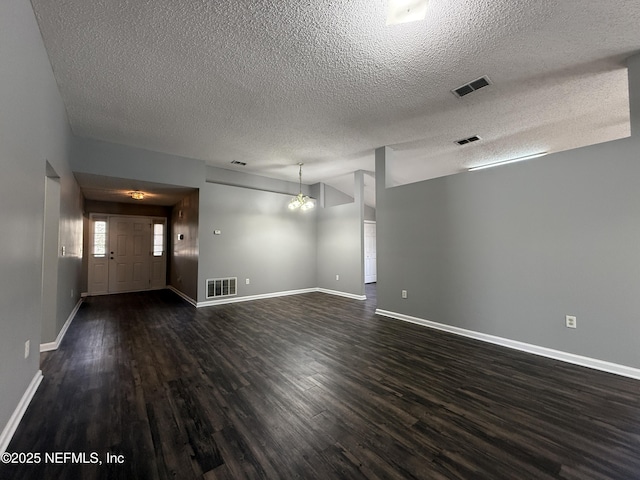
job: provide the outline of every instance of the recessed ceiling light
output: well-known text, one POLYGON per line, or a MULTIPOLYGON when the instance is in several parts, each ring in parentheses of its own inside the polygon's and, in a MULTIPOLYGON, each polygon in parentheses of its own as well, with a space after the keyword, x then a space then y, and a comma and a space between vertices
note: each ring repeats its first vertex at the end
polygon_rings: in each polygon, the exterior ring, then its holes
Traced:
POLYGON ((386 25, 392 25, 417 21, 424 20, 427 12, 428 0, 389 0, 388 5, 388 12, 386 25))

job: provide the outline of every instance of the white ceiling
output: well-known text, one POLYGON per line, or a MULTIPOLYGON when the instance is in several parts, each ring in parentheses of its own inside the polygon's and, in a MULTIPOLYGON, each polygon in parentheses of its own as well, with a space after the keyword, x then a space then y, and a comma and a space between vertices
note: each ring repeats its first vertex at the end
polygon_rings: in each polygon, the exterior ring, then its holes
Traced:
MULTIPOLYGON (((304 162, 304 183, 323 181, 350 193, 353 170, 374 170, 373 149, 387 144, 396 150, 396 158, 390 168, 395 185, 460 172, 471 166, 543 151, 554 152, 629 136, 629 111, 625 59, 640 49, 640 2, 595 0, 430 0, 426 20, 386 27, 386 0, 315 1, 283 0, 73 0, 32 2, 74 134, 205 160, 207 164, 297 182, 297 162, 304 162), (458 100, 450 90, 486 74, 494 84, 458 100), (460 148, 453 141, 478 134, 483 140, 460 148), (247 162, 247 167, 231 166, 232 159, 247 162)), ((373 204, 372 187, 367 186, 367 203, 373 204)))

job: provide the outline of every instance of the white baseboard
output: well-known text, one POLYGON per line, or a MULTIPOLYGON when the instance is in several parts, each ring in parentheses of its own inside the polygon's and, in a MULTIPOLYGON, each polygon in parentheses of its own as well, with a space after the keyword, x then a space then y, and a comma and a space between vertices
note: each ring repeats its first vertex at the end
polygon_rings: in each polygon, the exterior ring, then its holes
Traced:
POLYGON ((195 307, 197 307, 198 306, 196 301, 171 285, 168 285, 166 288, 170 290, 176 294, 195 307))
POLYGON ((321 288, 317 288, 316 291, 323 293, 344 297, 357 300, 366 300, 366 295, 360 295, 344 292, 332 290, 321 288))
POLYGON ((81 297, 68 317, 65 323, 60 331, 57 336, 55 341, 53 342, 44 343, 40 344, 40 352, 56 350, 59 346, 67 331, 70 325, 81 305, 84 299, 81 297))
POLYGON ((209 300, 197 303, 198 308, 209 306, 232 303, 279 297, 293 295, 316 292, 319 290, 316 288, 307 288, 303 289, 275 292, 270 293, 237 297, 229 297, 213 300, 209 300))
POLYGON ((42 371, 38 370, 24 393, 20 401, 0 435, 0 455, 5 452, 23 416, 43 378, 42 371))
POLYGON ((605 361, 561 351, 513 340, 439 323, 399 313, 376 309, 376 314, 400 320, 417 324, 423 326, 503 346, 513 349, 570 363, 631 378, 640 380, 640 369, 605 361))
POLYGON ((227 297, 199 302, 197 302, 172 286, 165 287, 172 291, 192 305, 198 308, 210 306, 234 303, 286 296, 317 292, 345 297, 358 300, 366 300, 366 295, 359 295, 320 288, 309 288, 285 291, 274 292, 261 294, 237 297, 227 297))

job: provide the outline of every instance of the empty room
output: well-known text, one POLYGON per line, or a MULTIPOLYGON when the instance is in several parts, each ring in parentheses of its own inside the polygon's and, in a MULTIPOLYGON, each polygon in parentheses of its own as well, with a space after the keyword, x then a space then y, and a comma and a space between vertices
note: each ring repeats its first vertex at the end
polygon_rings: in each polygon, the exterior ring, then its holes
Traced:
POLYGON ((0 5, 0 197, 4 229, 0 245, 0 479, 607 479, 640 479, 640 7, 640 2, 379 0, 329 1, 197 0, 4 0, 0 5))

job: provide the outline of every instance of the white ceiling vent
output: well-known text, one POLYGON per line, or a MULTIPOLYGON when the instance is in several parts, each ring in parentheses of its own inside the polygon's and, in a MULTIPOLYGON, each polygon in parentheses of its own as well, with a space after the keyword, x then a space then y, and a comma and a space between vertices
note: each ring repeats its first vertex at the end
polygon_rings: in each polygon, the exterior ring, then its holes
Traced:
POLYGON ((461 139, 454 142, 459 145, 464 145, 466 144, 475 142, 480 140, 481 139, 479 136, 475 135, 475 136, 470 137, 463 139, 461 139))
POLYGON ((236 285, 237 287, 237 277, 228 277, 230 278, 207 279, 206 284, 207 298, 216 298, 220 297, 233 296, 237 294, 236 285))
POLYGON ((461 86, 450 91, 459 98, 460 98, 482 88, 483 88, 491 84, 491 82, 487 76, 483 76, 467 84, 461 86))

